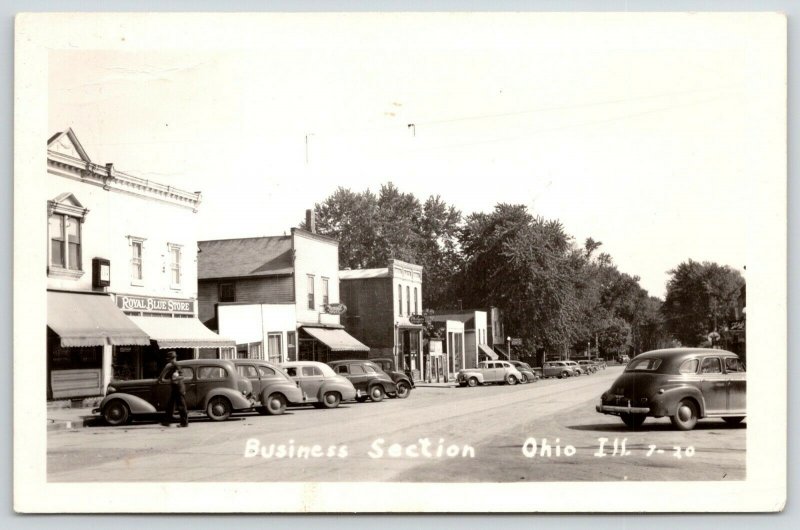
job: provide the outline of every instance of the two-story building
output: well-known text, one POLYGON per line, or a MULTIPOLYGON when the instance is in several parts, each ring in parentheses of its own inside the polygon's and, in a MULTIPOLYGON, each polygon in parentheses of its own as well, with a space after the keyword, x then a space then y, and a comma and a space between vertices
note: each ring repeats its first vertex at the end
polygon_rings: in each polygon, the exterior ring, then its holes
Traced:
POLYGON ((165 363, 165 349, 176 350, 180 358, 219 355, 219 349, 234 344, 205 328, 196 317, 196 298, 197 294, 195 221, 201 195, 139 178, 117 170, 112 164, 99 165, 91 161, 72 129, 51 136, 47 145, 47 185, 45 189, 48 221, 47 268, 47 384, 48 400, 101 395, 112 377, 122 379, 154 377, 165 363))
POLYGON ((372 269, 340 270, 339 275, 341 299, 347 309, 343 316, 345 327, 350 334, 371 347, 371 358, 392 358, 398 370, 405 371, 417 380, 424 378, 424 368, 422 360, 423 329, 422 306, 422 266, 393 259, 385 267, 372 269))
POLYGON ((297 360, 327 361, 345 358, 367 358, 370 348, 347 333, 340 321, 340 314, 344 308, 339 302, 338 259, 338 241, 314 232, 313 219, 308 218, 311 231, 293 228, 290 235, 203 241, 199 242, 198 269, 200 319, 210 328, 236 341, 236 358, 251 358, 266 359, 276 363, 297 360))

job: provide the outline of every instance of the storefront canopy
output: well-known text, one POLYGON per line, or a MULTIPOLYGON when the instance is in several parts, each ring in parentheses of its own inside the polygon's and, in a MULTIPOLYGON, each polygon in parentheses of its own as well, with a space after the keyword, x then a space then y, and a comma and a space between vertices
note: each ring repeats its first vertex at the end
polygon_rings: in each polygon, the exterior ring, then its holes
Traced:
POLYGON ((310 335, 326 345, 332 351, 359 351, 368 352, 370 348, 354 338, 342 329, 332 329, 308 327, 301 328, 310 335))
POLYGON ((509 358, 508 354, 506 350, 503 346, 496 345, 495 347, 498 351, 501 356, 506 359, 510 359, 509 358))
POLYGON ((178 348, 213 348, 235 346, 235 341, 224 338, 205 327, 197 318, 132 317, 128 317, 138 326, 153 340, 157 342, 159 349, 178 348))
POLYGON ((48 327, 60 337, 62 347, 81 347, 111 345, 149 345, 150 340, 147 334, 135 324, 114 304, 108 295, 88 294, 49 291, 47 295, 48 327))
POLYGON ((479 347, 480 351, 490 359, 495 360, 499 358, 497 354, 490 348, 486 345, 484 344, 480 344, 479 347))

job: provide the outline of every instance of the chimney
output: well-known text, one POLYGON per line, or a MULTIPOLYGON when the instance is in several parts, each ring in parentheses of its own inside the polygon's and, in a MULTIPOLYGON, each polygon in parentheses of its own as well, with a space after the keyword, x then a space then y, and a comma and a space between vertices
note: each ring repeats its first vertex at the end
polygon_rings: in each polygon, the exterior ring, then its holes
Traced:
POLYGON ((312 233, 316 233, 315 220, 314 211, 311 209, 306 209, 306 229, 312 233))

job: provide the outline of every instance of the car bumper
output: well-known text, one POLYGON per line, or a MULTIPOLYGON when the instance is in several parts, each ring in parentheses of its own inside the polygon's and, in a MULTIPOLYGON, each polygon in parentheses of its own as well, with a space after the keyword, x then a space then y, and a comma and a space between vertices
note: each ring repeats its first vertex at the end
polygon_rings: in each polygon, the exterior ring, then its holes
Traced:
POLYGON ((617 415, 625 413, 630 414, 650 414, 650 407, 633 407, 629 405, 627 406, 604 405, 600 405, 596 405, 596 411, 600 413, 617 415))

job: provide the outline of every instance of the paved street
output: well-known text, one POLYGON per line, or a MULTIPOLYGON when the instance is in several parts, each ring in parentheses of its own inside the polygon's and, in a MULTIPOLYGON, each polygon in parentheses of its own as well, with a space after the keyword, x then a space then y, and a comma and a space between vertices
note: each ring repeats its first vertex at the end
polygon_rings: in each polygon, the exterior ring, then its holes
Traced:
POLYGON ((217 424, 197 415, 187 429, 161 427, 158 423, 136 423, 120 429, 102 426, 48 433, 48 475, 50 481, 419 481, 431 482, 581 480, 744 480, 746 423, 732 428, 720 420, 702 420, 693 432, 674 431, 667 419, 649 419, 639 431, 629 431, 618 418, 596 414, 594 406, 622 368, 613 366, 599 373, 565 380, 546 380, 527 385, 468 388, 418 388, 405 400, 386 400, 381 403, 347 404, 335 410, 293 409, 283 416, 269 417, 250 414, 217 424), (603 452, 599 450, 601 437, 606 439, 603 452), (551 457, 541 446, 549 443, 551 457), (624 439, 626 453, 619 456, 624 439), (618 454, 613 456, 615 439, 618 454))

